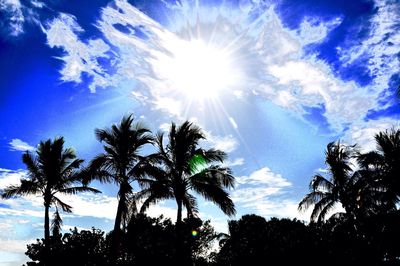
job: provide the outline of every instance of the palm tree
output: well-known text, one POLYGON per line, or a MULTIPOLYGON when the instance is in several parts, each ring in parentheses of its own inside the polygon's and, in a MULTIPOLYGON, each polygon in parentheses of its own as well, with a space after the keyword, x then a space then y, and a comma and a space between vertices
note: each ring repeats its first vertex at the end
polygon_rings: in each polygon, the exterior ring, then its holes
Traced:
POLYGON ((153 138, 149 130, 139 123, 133 124, 133 115, 123 117, 119 125, 114 125, 108 129, 96 129, 95 132, 97 139, 104 144, 104 153, 98 155, 90 162, 89 167, 91 174, 91 180, 95 179, 101 182, 114 183, 119 186, 118 197, 118 204, 114 227, 114 238, 113 242, 114 248, 117 248, 119 237, 118 237, 122 223, 126 224, 133 196, 133 190, 131 183, 136 177, 140 177, 146 170, 146 158, 140 155, 141 148, 145 145, 153 143, 153 138))
POLYGON ((354 203, 355 194, 353 188, 354 183, 350 160, 354 155, 354 146, 347 146, 340 143, 340 142, 332 142, 327 145, 325 163, 327 164, 330 177, 327 178, 319 174, 315 175, 310 183, 310 192, 301 201, 298 207, 299 211, 306 211, 310 206, 314 205, 314 206, 311 216, 311 221, 316 221, 320 222, 324 220, 326 216, 334 207, 337 203, 341 203, 345 209, 347 215, 351 216, 353 213, 355 208, 354 203))
POLYGON ((375 205, 375 212, 389 212, 396 209, 396 205, 399 201, 400 191, 400 182, 399 178, 400 174, 400 129, 385 130, 375 135, 375 139, 377 146, 377 150, 358 155, 358 160, 365 177, 369 177, 367 184, 373 193, 373 198, 375 205))
POLYGON ((64 149, 64 137, 56 137, 53 142, 50 138, 46 141, 41 141, 36 151, 36 156, 29 152, 24 153, 22 157, 23 163, 27 166, 28 174, 28 178, 20 180, 21 184, 7 187, 4 191, 1 196, 6 199, 17 196, 34 195, 41 195, 44 200, 45 213, 44 226, 45 245, 48 247, 49 243, 50 230, 49 215, 49 210, 51 206, 61 207, 63 211, 72 212, 72 207, 59 199, 57 194, 75 194, 79 192, 88 192, 101 193, 96 189, 92 188, 82 184, 82 173, 79 169, 84 160, 77 159, 74 151, 70 148, 64 149))
POLYGON ((177 204, 177 228, 182 222, 182 212, 184 206, 189 217, 197 212, 197 200, 192 192, 196 192, 202 196, 207 200, 214 202, 224 213, 230 216, 235 214, 235 208, 233 203, 225 189, 234 187, 234 179, 230 169, 220 165, 212 164, 218 162, 222 163, 226 157, 225 153, 221 151, 212 149, 206 150, 198 148, 199 141, 206 138, 201 129, 187 121, 178 127, 172 122, 169 134, 169 144, 165 146, 163 142, 164 137, 162 133, 157 134, 156 141, 158 152, 152 156, 158 161, 158 165, 154 168, 152 174, 146 178, 142 178, 138 180, 143 190, 137 194, 137 199, 145 199, 140 211, 144 212, 150 205, 166 199, 174 199, 177 204))

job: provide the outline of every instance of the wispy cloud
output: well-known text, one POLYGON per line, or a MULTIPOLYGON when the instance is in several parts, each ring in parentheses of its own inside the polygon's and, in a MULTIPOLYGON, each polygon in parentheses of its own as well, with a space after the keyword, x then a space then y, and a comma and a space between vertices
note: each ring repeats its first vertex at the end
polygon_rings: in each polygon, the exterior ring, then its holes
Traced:
POLYGON ((366 122, 353 124, 349 129, 344 138, 347 142, 353 144, 357 144, 359 149, 363 152, 367 152, 375 149, 376 147, 375 135, 380 132, 391 129, 392 127, 396 128, 400 128, 400 123, 398 120, 390 118, 384 118, 379 120, 370 120, 366 122))
POLYGON ((244 164, 245 160, 244 158, 237 158, 232 161, 233 160, 229 160, 225 161, 223 165, 227 167, 240 166, 244 164))
POLYGON ((345 66, 351 66, 357 64, 365 64, 369 71, 369 75, 374 77, 373 83, 368 89, 384 94, 382 98, 389 96, 388 84, 390 79, 393 75, 398 74, 398 70, 400 62, 398 55, 400 48, 400 6, 397 1, 377 0, 375 1, 376 14, 370 18, 370 30, 366 38, 360 42, 355 43, 348 49, 339 49, 340 59, 345 66))
MULTIPOLYGON (((218 9, 210 9, 206 7, 192 7, 186 0, 179 4, 167 4, 174 22, 166 28, 124 0, 117 0, 103 9, 97 25, 103 36, 116 50, 112 49, 101 39, 82 40, 77 36, 83 30, 72 15, 62 14, 47 25, 46 31, 49 47, 61 47, 67 54, 61 58, 65 63, 61 73, 63 81, 81 82, 81 73, 86 73, 94 78, 89 88, 94 91, 96 87, 126 87, 125 84, 135 81, 134 95, 138 96, 139 101, 150 106, 154 110, 160 110, 179 118, 190 114, 191 103, 185 102, 185 97, 161 76, 164 57, 173 56, 177 43, 188 38, 183 32, 190 32, 194 26, 205 29, 202 38, 207 38, 209 26, 214 22, 217 26, 212 30, 215 44, 223 47, 234 45, 231 56, 235 66, 241 66, 243 83, 239 82, 227 94, 238 95, 242 98, 256 94, 301 116, 307 113, 307 108, 321 108, 321 116, 325 117, 334 132, 344 132, 349 124, 362 122, 369 110, 380 109, 379 100, 387 86, 388 79, 398 66, 397 52, 398 32, 394 31, 396 20, 387 20, 397 7, 378 2, 379 12, 372 19, 373 29, 368 40, 363 43, 361 47, 340 51, 343 62, 353 62, 356 57, 363 56, 368 53, 371 58, 371 73, 378 73, 375 84, 365 89, 350 81, 344 81, 337 77, 328 64, 312 56, 304 57, 303 47, 311 43, 323 42, 334 28, 342 23, 343 17, 338 17, 325 22, 313 17, 306 17, 297 31, 286 29, 273 8, 254 2, 245 9, 228 8, 223 5, 218 9), (111 65, 112 73, 103 67, 99 62, 102 57, 111 65), (391 34, 391 44, 380 41, 386 34, 391 34), (376 69, 382 62, 389 71, 376 69), (254 19, 255 9, 260 16, 254 19)), ((233 128, 237 129, 237 123, 229 116, 233 128)))
POLYGON ((35 149, 36 148, 23 141, 19 139, 12 139, 9 143, 11 150, 16 151, 34 151, 35 149))
POLYGON ((110 47, 101 39, 89 40, 87 44, 78 39, 77 34, 85 31, 77 24, 75 16, 68 14, 61 13, 58 17, 51 21, 43 30, 47 37, 47 43, 52 48, 56 47, 61 48, 67 53, 59 59, 65 62, 63 67, 60 72, 62 81, 72 81, 77 83, 81 82, 81 77, 82 73, 86 73, 93 78, 93 82, 89 87, 93 93, 97 86, 106 87, 110 84, 108 80, 108 76, 106 72, 100 65, 97 60, 101 58, 107 59, 109 57, 106 52, 110 51, 110 47))
POLYGON ((0 30, 3 34, 8 35, 12 37, 17 37, 24 34, 24 27, 27 22, 32 22, 37 24, 41 24, 38 19, 37 9, 42 9, 45 5, 43 2, 35 0, 26 1, 14 0, 2 0, 0 3, 0 10, 2 14, 1 20, 3 21, 2 26, 0 30))
POLYGON ((237 185, 235 189, 232 193, 232 198, 236 205, 241 209, 246 210, 247 213, 255 213, 263 216, 272 217, 282 217, 297 218, 305 220, 309 220, 307 216, 298 212, 297 207, 298 202, 287 195, 287 189, 292 187, 293 184, 279 174, 272 172, 267 166, 254 171, 248 176, 237 177, 237 185))
POLYGON ((235 150, 238 146, 239 145, 237 140, 232 135, 220 136, 213 135, 209 132, 206 132, 206 140, 211 146, 213 148, 229 153, 235 150))
POLYGON ((9 34, 12 36, 17 36, 23 33, 24 32, 23 27, 25 20, 22 10, 23 6, 19 0, 4 0, 0 2, 0 10, 3 11, 7 18, 9 25, 9 34))

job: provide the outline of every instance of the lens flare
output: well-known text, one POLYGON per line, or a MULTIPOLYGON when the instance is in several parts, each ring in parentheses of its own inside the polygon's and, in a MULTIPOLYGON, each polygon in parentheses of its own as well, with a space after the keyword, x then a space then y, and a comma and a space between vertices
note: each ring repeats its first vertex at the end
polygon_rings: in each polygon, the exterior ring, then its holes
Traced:
POLYGON ((194 230, 191 231, 193 232, 191 232, 193 237, 197 237, 198 235, 198 231, 194 230))

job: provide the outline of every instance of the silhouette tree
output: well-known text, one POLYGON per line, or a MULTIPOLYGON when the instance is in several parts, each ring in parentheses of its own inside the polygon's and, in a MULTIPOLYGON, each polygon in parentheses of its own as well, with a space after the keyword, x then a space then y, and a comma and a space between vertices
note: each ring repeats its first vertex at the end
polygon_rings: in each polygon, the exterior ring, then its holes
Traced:
POLYGON ((383 213, 397 210, 396 205, 399 201, 400 191, 400 182, 399 178, 400 174, 400 129, 391 129, 391 130, 382 131, 375 135, 375 140, 377 145, 377 149, 364 154, 359 154, 358 159, 359 163, 362 168, 361 174, 367 182, 365 186, 368 186, 372 192, 372 199, 375 204, 374 209, 375 213, 383 213))
POLYGON ((327 145, 325 163, 327 164, 330 177, 327 178, 319 174, 315 175, 310 183, 310 188, 311 192, 304 197, 299 204, 298 208, 301 212, 307 210, 310 206, 314 205, 314 206, 311 216, 311 221, 323 221, 328 213, 333 209, 336 203, 341 203, 346 211, 346 215, 351 216, 354 214, 355 206, 353 185, 354 183, 350 159, 354 157, 355 153, 354 146, 348 146, 344 145, 339 142, 332 142, 327 145))
POLYGON ((81 192, 88 192, 101 193, 96 189, 92 188, 82 184, 82 173, 79 169, 84 160, 77 159, 74 151, 70 148, 64 149, 64 141, 63 137, 58 137, 53 140, 42 141, 38 146, 36 152, 36 156, 27 151, 22 157, 23 163, 27 166, 28 178, 20 180, 21 184, 7 187, 2 194, 2 198, 9 198, 17 196, 34 195, 40 195, 43 197, 45 210, 44 229, 45 244, 48 246, 50 234, 49 209, 53 205, 61 207, 63 211, 72 212, 72 207, 59 199, 57 194, 75 194, 81 192))
POLYGON ((194 191, 198 193, 206 199, 211 201, 217 205, 223 212, 229 216, 235 214, 235 208, 233 203, 225 189, 234 187, 234 179, 230 169, 213 163, 219 162, 222 163, 226 157, 225 153, 221 151, 212 149, 205 150, 198 147, 200 139, 201 140, 206 138, 200 128, 194 125, 191 122, 187 121, 178 127, 172 122, 168 138, 170 143, 165 146, 163 142, 163 134, 158 132, 156 140, 158 151, 153 157, 158 159, 159 165, 153 169, 151 175, 147 178, 142 178, 137 180, 143 189, 137 195, 137 199, 145 199, 140 212, 144 212, 150 205, 166 199, 174 199, 177 204, 177 226, 182 222, 182 211, 185 206, 189 217, 197 212, 197 201, 195 197, 192 193, 194 191))
POLYGON ((193 217, 198 211, 196 197, 192 194, 195 192, 214 203, 227 215, 233 215, 235 212, 235 207, 225 188, 233 188, 234 184, 234 179, 230 169, 214 163, 222 163, 226 156, 224 152, 212 149, 205 150, 199 147, 199 141, 206 138, 200 128, 194 125, 190 121, 186 121, 178 127, 172 122, 168 137, 169 143, 165 146, 163 142, 163 133, 158 133, 156 139, 156 145, 159 151, 152 156, 157 163, 147 177, 138 179, 139 185, 144 189, 136 194, 137 200, 145 200, 139 212, 143 213, 150 205, 162 200, 173 199, 177 202, 177 211, 176 228, 178 236, 176 245, 178 254, 176 263, 179 265, 187 265, 192 264, 192 254, 185 253, 184 234, 184 229, 182 226, 182 214, 183 208, 186 208, 188 217, 193 217))
MULTIPOLYGON (((148 217, 144 214, 138 214, 130 220, 124 240, 127 250, 127 254, 131 259, 130 263, 134 265, 173 265, 179 260, 178 256, 182 256, 178 252, 176 244, 177 234, 176 225, 173 224, 170 219, 166 219, 161 216, 157 218, 148 217)), ((217 237, 209 221, 204 222, 198 218, 191 218, 182 220, 182 226, 184 230, 183 239, 186 253, 192 253, 195 265, 203 265, 201 263, 207 260, 206 256, 211 247, 213 242, 217 237), (194 230, 198 234, 192 235, 194 230)))
POLYGON ((133 195, 133 190, 131 182, 145 173, 147 164, 146 158, 140 155, 141 148, 145 145, 152 143, 153 138, 149 130, 139 123, 133 123, 133 115, 123 117, 119 125, 114 125, 110 128, 106 129, 96 129, 95 132, 97 139, 104 144, 104 153, 96 156, 90 163, 88 168, 90 173, 91 180, 99 180, 100 182, 115 183, 119 186, 118 197, 118 204, 113 233, 113 248, 114 252, 113 256, 115 256, 118 248, 119 236, 122 224, 126 226, 130 207, 134 208, 133 195))
POLYGON ((76 227, 63 235, 53 236, 50 237, 51 245, 51 253, 46 255, 43 240, 38 240, 34 243, 28 245, 26 254, 32 261, 27 262, 27 266, 44 266, 46 261, 49 265, 68 266, 72 265, 77 266, 99 266, 116 265, 111 263, 110 263, 107 257, 109 246, 109 240, 104 237, 104 232, 94 228, 90 230, 82 230, 79 232, 76 227))
POLYGON ((216 257, 216 265, 297 265, 310 265, 319 264, 321 261, 313 261, 308 253, 310 249, 313 251, 313 258, 318 258, 320 253, 315 254, 318 246, 316 236, 312 230, 300 221, 294 220, 273 218, 268 222, 263 217, 256 215, 244 215, 238 220, 229 221, 229 234, 220 243, 221 248, 219 253, 216 257))

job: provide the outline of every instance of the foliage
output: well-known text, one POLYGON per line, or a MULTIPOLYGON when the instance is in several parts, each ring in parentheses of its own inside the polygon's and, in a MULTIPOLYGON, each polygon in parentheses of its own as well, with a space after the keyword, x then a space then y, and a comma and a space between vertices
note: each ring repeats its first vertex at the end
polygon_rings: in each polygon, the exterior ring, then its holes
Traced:
POLYGON ((77 266, 95 266, 110 265, 107 263, 108 245, 104 237, 104 232, 94 228, 91 230, 81 230, 80 232, 75 228, 69 232, 63 235, 53 236, 50 238, 51 248, 49 255, 46 259, 44 240, 37 240, 37 242, 29 245, 26 254, 32 261, 27 263, 27 266, 38 266, 45 265, 43 261, 47 261, 47 265, 68 266, 72 265, 77 266))
POLYGON ((144 212, 150 205, 166 199, 174 199, 177 203, 177 225, 182 221, 182 207, 186 208, 188 215, 196 215, 198 209, 197 204, 197 200, 193 193, 196 192, 206 199, 216 204, 225 214, 230 215, 235 214, 235 207, 228 193, 225 189, 233 188, 235 180, 230 169, 217 163, 222 163, 227 155, 222 151, 211 149, 205 150, 199 147, 199 141, 206 138, 201 129, 189 121, 186 121, 179 126, 172 123, 168 137, 169 143, 165 146, 163 133, 159 133, 156 138, 156 144, 159 152, 153 155, 157 162, 148 178, 137 179, 143 190, 138 193, 137 199, 145 199, 140 212, 144 212))
POLYGON ((158 264, 172 265, 182 260, 177 256, 183 256, 190 257, 192 261, 195 265, 202 265, 207 259, 208 252, 211 248, 213 243, 217 236, 209 221, 203 222, 201 219, 192 217, 184 220, 179 230, 182 231, 184 246, 185 248, 183 254, 177 250, 177 241, 180 241, 177 230, 176 225, 172 223, 170 219, 164 219, 162 216, 157 218, 152 218, 142 214, 139 214, 131 219, 125 241, 128 255, 134 265, 160 265, 158 264), (198 234, 194 237, 191 231, 195 230, 198 234))
POLYGON ((400 213, 398 206, 400 195, 400 128, 381 132, 376 135, 376 150, 361 154, 356 145, 346 145, 339 141, 328 144, 325 154, 327 174, 314 176, 310 183, 309 192, 299 204, 299 211, 313 207, 310 225, 296 220, 272 218, 268 220, 258 215, 244 215, 238 220, 229 221, 229 234, 216 233, 208 221, 202 221, 198 216, 197 200, 194 192, 215 203, 225 214, 234 215, 235 207, 226 189, 233 188, 235 180, 230 169, 221 165, 226 157, 224 152, 212 149, 206 150, 199 147, 199 141, 206 138, 200 128, 187 121, 177 127, 173 122, 168 137, 169 143, 165 145, 163 133, 153 137, 150 131, 140 124, 133 124, 132 115, 123 118, 119 125, 113 125, 110 129, 96 130, 96 136, 103 144, 104 152, 93 159, 88 167, 81 171, 82 160, 77 159, 73 149, 64 149, 63 137, 40 142, 35 155, 29 152, 22 156, 28 170, 28 178, 21 180, 20 186, 9 186, 2 193, 3 198, 28 195, 39 195, 43 197, 45 209, 45 238, 28 245, 26 255, 33 261, 27 262, 27 266, 42 265, 100 265, 193 265, 197 266, 214 265, 234 266, 239 265, 328 265, 375 265, 379 266, 400 265, 400 213), (87 186, 88 181, 95 180, 119 184, 117 215, 114 228, 106 237, 99 229, 77 231, 76 227, 68 233, 61 234, 62 221, 59 209, 70 213, 72 207, 58 199, 58 194, 73 194, 86 191, 100 192, 87 186), (149 206, 165 199, 176 199, 178 208, 176 225, 169 219, 148 217, 144 213, 149 206), (147 144, 154 144, 159 151, 148 156, 140 155, 141 148, 147 144), (336 203, 343 205, 345 213, 337 213, 328 218, 336 203), (56 208, 51 225, 52 236, 50 236, 49 209, 52 205, 56 208), (143 189, 134 195, 132 181, 137 181, 143 189), (136 200, 144 200, 141 212, 136 212, 136 200), (213 251, 215 240, 219 240, 220 249, 213 251), (182 218, 183 207, 187 209, 187 219, 182 218))
MULTIPOLYGON (((101 193, 96 189, 92 188, 82 184, 83 176, 83 172, 78 170, 84 160, 77 159, 74 151, 70 148, 64 149, 64 137, 58 137, 53 140, 49 139, 46 141, 41 141, 36 150, 36 156, 28 151, 22 156, 22 162, 26 165, 28 172, 28 179, 20 179, 20 185, 13 185, 6 188, 2 194, 2 198, 9 198, 17 196, 34 195, 39 195, 43 197, 45 212, 44 230, 45 240, 48 241, 50 236, 49 208, 52 206, 60 207, 64 212, 72 212, 72 207, 58 198, 58 194, 75 194, 81 192, 88 192, 101 193)), ((57 210, 58 219, 61 219, 59 215, 57 210)))

